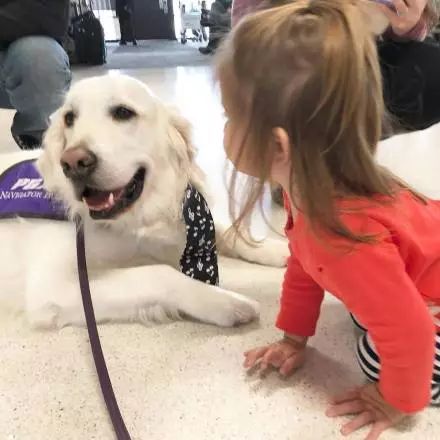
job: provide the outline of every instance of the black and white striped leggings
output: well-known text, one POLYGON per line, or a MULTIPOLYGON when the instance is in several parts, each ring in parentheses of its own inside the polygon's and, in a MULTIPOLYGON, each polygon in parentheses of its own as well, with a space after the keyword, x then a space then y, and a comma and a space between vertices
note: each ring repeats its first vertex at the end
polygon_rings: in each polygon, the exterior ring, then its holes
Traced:
MULTIPOLYGON (((379 375, 381 366, 379 357, 374 344, 367 331, 356 319, 352 314, 352 319, 357 327, 364 332, 359 338, 357 346, 357 360, 362 370, 369 380, 374 382, 379 380, 379 375)), ((440 334, 437 334, 435 341, 435 352, 434 369, 431 388, 431 405, 440 405, 440 334)))

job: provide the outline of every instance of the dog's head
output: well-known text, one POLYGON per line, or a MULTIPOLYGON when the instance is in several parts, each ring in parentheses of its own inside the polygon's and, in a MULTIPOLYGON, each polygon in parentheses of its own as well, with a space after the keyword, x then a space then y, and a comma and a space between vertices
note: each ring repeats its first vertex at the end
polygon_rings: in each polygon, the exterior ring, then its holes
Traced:
POLYGON ((160 188, 169 187, 170 191, 175 191, 177 179, 189 179, 193 168, 194 151, 189 139, 189 126, 185 120, 154 97, 144 84, 128 76, 103 76, 80 81, 70 91, 63 106, 54 116, 44 139, 44 150, 37 165, 44 179, 47 189, 63 199, 72 211, 91 216, 93 220, 112 221, 147 210, 146 205, 152 205, 155 209, 167 192, 160 188))

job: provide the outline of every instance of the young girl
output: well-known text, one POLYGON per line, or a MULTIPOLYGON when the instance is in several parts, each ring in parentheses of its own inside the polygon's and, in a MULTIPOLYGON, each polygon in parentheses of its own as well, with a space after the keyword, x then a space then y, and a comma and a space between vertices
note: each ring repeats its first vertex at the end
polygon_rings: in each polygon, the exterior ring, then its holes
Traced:
POLYGON ((384 430, 398 422, 406 415, 420 411, 428 405, 440 402, 440 204, 423 198, 375 163, 374 154, 381 135, 381 123, 384 113, 381 78, 373 29, 378 30, 369 4, 360 0, 297 0, 288 5, 260 12, 243 19, 223 49, 218 61, 218 73, 224 106, 228 120, 225 127, 225 150, 238 171, 257 177, 242 211, 235 222, 237 229, 250 213, 267 180, 279 183, 285 191, 288 216, 286 232, 290 242, 291 255, 285 277, 277 326, 284 334, 281 340, 245 353, 245 367, 276 368, 285 376, 303 363, 307 339, 314 334, 325 289, 339 298, 366 329, 358 344, 357 355, 361 367, 372 383, 347 393, 334 401, 327 414, 331 416, 354 414, 354 418, 341 431, 348 434, 368 424, 373 424, 368 440, 377 439, 384 430))

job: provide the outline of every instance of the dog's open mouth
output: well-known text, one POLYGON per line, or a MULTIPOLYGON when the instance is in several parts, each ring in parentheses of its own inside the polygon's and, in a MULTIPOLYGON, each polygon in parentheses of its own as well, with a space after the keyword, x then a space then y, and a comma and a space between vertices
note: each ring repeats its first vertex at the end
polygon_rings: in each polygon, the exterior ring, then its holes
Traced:
POLYGON ((112 219, 132 206, 140 196, 143 190, 146 171, 144 168, 140 168, 127 185, 121 188, 110 190, 101 190, 90 187, 86 187, 82 195, 82 199, 89 209, 90 215, 93 219, 97 220, 112 219))

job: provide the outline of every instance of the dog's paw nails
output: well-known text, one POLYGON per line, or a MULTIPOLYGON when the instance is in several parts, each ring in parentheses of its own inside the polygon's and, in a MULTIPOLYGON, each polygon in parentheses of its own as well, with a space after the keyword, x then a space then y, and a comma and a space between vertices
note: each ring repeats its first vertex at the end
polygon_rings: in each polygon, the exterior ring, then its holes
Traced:
POLYGON ((280 267, 278 268, 286 267, 289 256, 290 255, 288 247, 287 242, 283 240, 273 239, 266 239, 259 247, 255 249, 255 253, 253 261, 257 264, 270 267, 280 267))
POLYGON ((30 326, 36 329, 46 330, 55 329, 62 327, 59 322, 59 307, 54 305, 50 305, 36 310, 27 311, 27 318, 29 322, 30 326))
POLYGON ((213 320, 216 325, 223 327, 231 327, 242 324, 245 324, 259 318, 259 304, 255 301, 249 299, 243 296, 233 293, 229 293, 225 294, 226 300, 217 310, 217 315, 213 320))
POLYGON ((259 318, 260 310, 259 304, 256 301, 247 300, 236 307, 235 312, 236 319, 234 325, 240 324, 244 324, 259 318))

